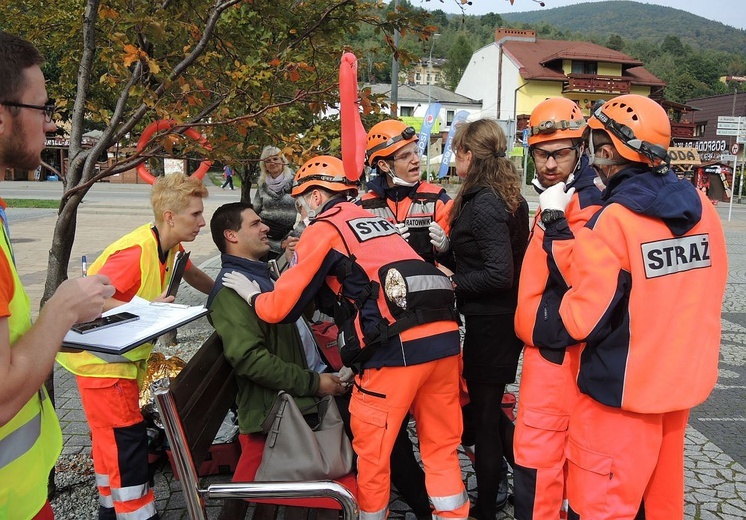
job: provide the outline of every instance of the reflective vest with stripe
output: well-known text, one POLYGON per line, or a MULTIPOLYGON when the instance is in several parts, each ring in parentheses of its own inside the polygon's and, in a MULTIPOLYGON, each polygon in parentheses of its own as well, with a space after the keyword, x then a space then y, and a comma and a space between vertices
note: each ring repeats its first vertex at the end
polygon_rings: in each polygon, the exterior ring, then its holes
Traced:
MULTIPOLYGON (((362 268, 368 280, 361 294, 352 302, 347 302, 348 318, 337 324, 344 331, 346 343, 355 338, 359 349, 373 345, 402 350, 402 343, 458 330, 458 318, 453 305, 453 291, 450 281, 435 267, 423 261, 416 253, 398 234, 393 225, 355 205, 343 203, 317 217, 313 224, 326 222, 334 226, 339 233, 351 263, 347 269, 351 275, 354 270, 362 268), (397 283, 403 308, 398 307, 391 294, 392 283, 397 283), (389 260, 384 266, 381 260, 382 254, 389 260), (386 275, 389 271, 396 271, 394 278, 386 275)), ((429 361, 457 353, 433 348, 432 352, 421 352, 408 362, 405 358, 399 362, 388 361, 390 365, 413 364, 429 361)), ((341 273, 327 278, 327 283, 335 293, 342 294, 346 276, 341 273)), ((342 348, 343 361, 348 361, 342 348)))
POLYGON ((407 225, 410 235, 407 242, 422 258, 431 263, 435 260, 434 252, 429 235, 429 226, 432 222, 440 221, 442 227, 447 230, 447 223, 442 221, 447 215, 447 210, 443 207, 442 215, 435 216, 441 194, 446 190, 442 188, 428 183, 419 183, 416 192, 398 203, 384 197, 383 198, 372 192, 364 194, 360 202, 361 207, 376 215, 393 223, 401 222, 407 225), (404 206, 408 202, 404 216, 398 210, 400 205, 404 206), (398 206, 396 212, 392 209, 391 204, 398 206))
MULTIPOLYGON (((42 387, 7 424, 0 427, 0 520, 31 519, 43 506, 47 499, 47 478, 61 451, 62 445, 62 436, 58 419, 45 389, 42 387)), ((14 265, 11 260, 12 256, 7 233, 2 229, 3 237, 0 241, 0 247, 10 266, 14 285, 13 297, 9 303, 10 315, 8 319, 9 337, 11 348, 21 336, 27 332, 31 326, 29 298, 22 286, 14 265)))
MULTIPOLYGON (((142 379, 145 373, 147 360, 153 348, 153 343, 146 343, 122 355, 107 354, 85 351, 77 353, 61 353, 57 355, 57 361, 70 372, 80 376, 134 379, 142 379)), ((104 251, 90 267, 87 273, 96 274, 113 254, 137 245, 141 250, 139 266, 141 277, 137 296, 152 301, 164 291, 168 280, 162 280, 158 250, 158 243, 150 224, 145 224, 111 244, 104 251)), ((173 264, 174 256, 179 249, 178 245, 169 251, 166 263, 170 268, 173 264)))

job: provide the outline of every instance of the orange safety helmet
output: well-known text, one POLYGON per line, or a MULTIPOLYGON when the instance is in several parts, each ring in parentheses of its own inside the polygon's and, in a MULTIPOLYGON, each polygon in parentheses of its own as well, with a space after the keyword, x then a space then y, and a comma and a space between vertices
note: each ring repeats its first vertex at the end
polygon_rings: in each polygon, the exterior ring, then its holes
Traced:
POLYGON ((344 170, 343 162, 338 158, 331 156, 322 155, 313 158, 307 161, 296 173, 293 181, 291 195, 296 198, 314 187, 323 188, 332 192, 343 192, 353 190, 357 194, 357 184, 346 177, 344 170))
POLYGON ((657 167, 664 163, 667 167, 671 160, 667 152, 671 138, 671 126, 667 113, 660 104, 645 96, 634 94, 627 94, 615 98, 605 103, 596 110, 588 122, 589 127, 594 130, 602 130, 606 131, 618 153, 629 161, 644 163, 657 167))
POLYGON ((577 104, 572 100, 561 97, 555 97, 544 100, 535 107, 529 118, 529 125, 528 144, 532 147, 540 143, 562 139, 581 139, 586 122, 577 104))
POLYGON ((386 120, 375 124, 367 134, 366 159, 368 166, 375 167, 376 160, 390 156, 409 143, 418 141, 418 136, 415 129, 398 120, 386 120))

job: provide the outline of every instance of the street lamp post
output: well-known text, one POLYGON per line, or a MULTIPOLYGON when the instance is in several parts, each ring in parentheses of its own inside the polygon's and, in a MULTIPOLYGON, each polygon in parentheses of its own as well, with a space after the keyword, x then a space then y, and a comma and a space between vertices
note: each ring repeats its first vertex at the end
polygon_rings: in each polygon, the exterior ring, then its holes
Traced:
MULTIPOLYGON (((427 76, 428 84, 428 99, 427 110, 429 111, 431 100, 432 74, 432 54, 434 46, 435 40, 442 35, 439 33, 432 33, 432 41, 429 55, 428 64, 428 72, 427 76)), ((427 172, 427 179, 431 181, 430 168, 430 138, 428 135, 427 152, 426 158, 427 162, 426 164, 427 172)), ((425 124, 424 120, 422 124, 425 124)))

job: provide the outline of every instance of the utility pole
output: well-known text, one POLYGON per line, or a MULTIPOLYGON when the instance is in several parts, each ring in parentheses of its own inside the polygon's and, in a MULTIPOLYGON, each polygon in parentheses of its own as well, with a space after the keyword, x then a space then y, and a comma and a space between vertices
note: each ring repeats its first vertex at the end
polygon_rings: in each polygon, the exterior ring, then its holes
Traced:
MULTIPOLYGON (((399 65, 395 54, 392 59, 391 82, 391 113, 392 117, 398 117, 398 79, 399 65)), ((394 31, 394 46, 398 48, 400 36, 398 29, 394 31)), ((395 11, 398 11, 399 5, 399 0, 395 0, 395 11)))
MULTIPOLYGON (((428 106, 427 110, 429 110, 430 105, 431 101, 432 73, 432 56, 435 40, 440 37, 440 33, 433 33, 431 46, 429 55, 428 64, 428 106)), ((428 142, 427 145, 426 165, 427 171, 427 179, 430 180, 430 142, 428 142)), ((429 137, 428 140, 432 140, 429 137)))

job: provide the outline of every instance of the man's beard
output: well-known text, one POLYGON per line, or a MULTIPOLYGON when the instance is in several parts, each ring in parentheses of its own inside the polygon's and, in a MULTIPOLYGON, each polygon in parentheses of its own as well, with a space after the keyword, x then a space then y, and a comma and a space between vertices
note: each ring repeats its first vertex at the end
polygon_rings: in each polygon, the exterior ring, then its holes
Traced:
POLYGON ((16 118, 14 131, 4 139, 0 140, 0 163, 6 167, 28 171, 35 170, 41 163, 41 159, 40 155, 30 152, 27 148, 27 140, 25 128, 20 122, 20 118, 16 118))

